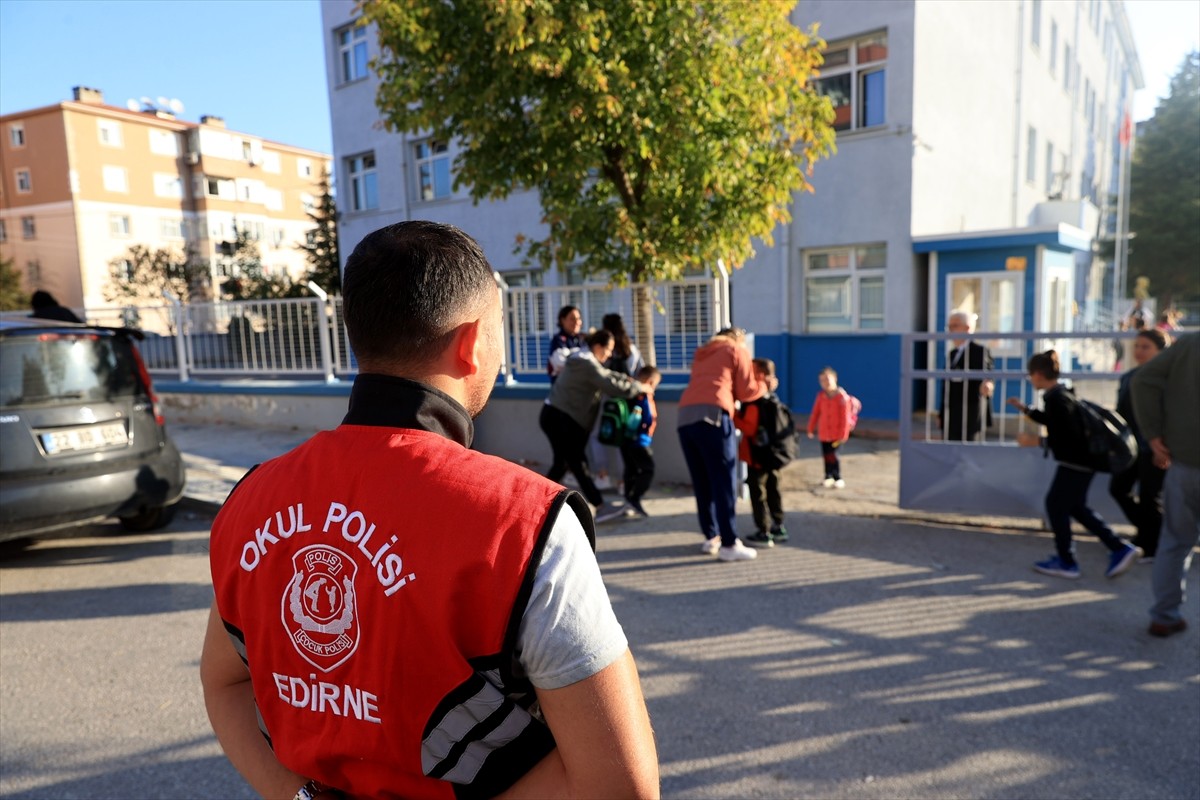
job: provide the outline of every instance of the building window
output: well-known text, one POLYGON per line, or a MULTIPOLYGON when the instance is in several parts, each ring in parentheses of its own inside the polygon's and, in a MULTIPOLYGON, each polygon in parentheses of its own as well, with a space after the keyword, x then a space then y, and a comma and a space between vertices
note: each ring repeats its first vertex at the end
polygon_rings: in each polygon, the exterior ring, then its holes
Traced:
POLYGON ((11 123, 9 127, 10 143, 13 148, 17 148, 24 147, 25 143, 25 135, 23 123, 11 123))
POLYGON ((312 164, 309 159, 299 158, 297 161, 297 173, 299 177, 306 178, 312 177, 312 164))
MULTIPOLYGON (((947 279, 947 296, 950 309, 978 315, 976 331, 1009 333, 1021 330, 1023 291, 1024 287, 1023 272, 999 271, 951 275, 947 279)), ((1025 343, 1019 341, 992 344, 992 355, 1019 356, 1025 343)))
POLYGON ((231 179, 216 177, 207 177, 204 182, 205 192, 206 196, 229 200, 236 200, 235 182, 231 179))
POLYGON ((127 174, 125 168, 114 166, 103 166, 103 183, 104 187, 107 191, 124 193, 128 192, 127 174))
POLYGON ((6 221, 0 218, 0 243, 4 243, 7 242, 7 236, 6 221))
POLYGON ((281 163, 279 153, 268 151, 264 151, 263 156, 263 168, 265 172, 276 174, 280 174, 281 170, 281 163))
POLYGON ((874 244, 823 250, 809 251, 805 254, 805 329, 809 332, 835 332, 861 330, 882 330, 884 326, 884 277, 886 265, 886 244, 874 244))
POLYGON ((40 285, 42 280, 41 267, 39 259, 28 260, 26 266, 26 272, 28 283, 33 286, 40 285))
POLYGON ((122 147, 122 142, 121 127, 119 122, 104 119, 98 121, 99 140, 101 144, 112 147, 122 147))
POLYGON ((340 74, 340 83, 346 83, 367 77, 368 50, 367 52, 366 28, 357 24, 353 24, 336 30, 335 36, 339 52, 340 74))
POLYGON ((1049 69, 1052 76, 1056 73, 1057 60, 1058 38, 1058 27, 1056 21, 1051 20, 1050 26, 1049 59, 1049 69))
POLYGON ((35 218, 32 216, 25 216, 21 218, 22 230, 22 235, 24 239, 36 239, 36 227, 35 218))
POLYGON ((164 217, 160 219, 160 234, 162 238, 179 239, 185 238, 184 233, 184 223, 182 219, 170 217, 164 217))
POLYGON ((300 193, 300 200, 303 210, 306 215, 310 215, 314 213, 316 208, 315 198, 311 194, 305 193, 300 193))
POLYGON ((181 198, 183 193, 182 180, 178 175, 166 173, 154 173, 153 178, 155 195, 160 197, 175 198, 181 198))
POLYGON ((1047 142, 1045 150, 1045 172, 1046 178, 1045 190, 1048 195, 1052 195, 1054 190, 1055 175, 1054 166, 1054 147, 1051 142, 1047 142))
POLYGON ((127 237, 130 235, 130 218, 128 215, 116 214, 111 214, 109 218, 110 222, 110 232, 112 236, 127 237))
POLYGON ((176 135, 172 132, 153 129, 149 131, 149 144, 151 152, 160 155, 176 157, 179 153, 178 141, 176 135))
POLYGON ((830 98, 835 111, 834 128, 838 131, 854 130, 885 124, 887 36, 884 32, 829 45, 826 49, 824 65, 815 86, 819 93, 830 98))
POLYGON ((1072 50, 1070 44, 1064 44, 1064 57, 1063 62, 1064 72, 1063 89, 1070 92, 1071 84, 1071 64, 1072 50))
POLYGON ((1026 163, 1027 165, 1026 178, 1032 184, 1036 179, 1037 136, 1036 130, 1033 126, 1029 126, 1027 133, 1026 163))
POLYGON ((15 172, 16 188, 18 193, 24 194, 32 192, 32 186, 31 173, 29 169, 17 169, 15 172))
POLYGON ((376 161, 373 153, 367 153, 346 159, 348 183, 350 190, 351 211, 364 211, 378 208, 377 186, 376 179, 376 161))
POLYGON ((450 159, 447 143, 434 140, 427 140, 414 145, 415 162, 418 178, 418 196, 420 200, 429 201, 450 197, 452 189, 450 159))
POLYGON ((1034 47, 1040 46, 1041 12, 1041 0, 1032 0, 1031 25, 1031 42, 1034 47))

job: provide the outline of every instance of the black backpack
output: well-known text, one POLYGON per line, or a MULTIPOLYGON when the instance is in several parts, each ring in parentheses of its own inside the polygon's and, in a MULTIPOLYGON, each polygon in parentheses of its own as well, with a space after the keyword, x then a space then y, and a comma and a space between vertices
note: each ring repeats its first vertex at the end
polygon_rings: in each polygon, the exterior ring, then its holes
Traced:
POLYGON ((780 469, 795 459, 798 449, 796 430, 791 412, 773 393, 754 401, 759 413, 757 430, 748 443, 753 462, 765 469, 770 470, 780 469))
POLYGON ((1138 455, 1138 444, 1125 419, 1116 412, 1086 400, 1076 400, 1076 410, 1084 435, 1089 463, 1085 465, 1097 471, 1118 474, 1127 470, 1136 462, 1138 455))

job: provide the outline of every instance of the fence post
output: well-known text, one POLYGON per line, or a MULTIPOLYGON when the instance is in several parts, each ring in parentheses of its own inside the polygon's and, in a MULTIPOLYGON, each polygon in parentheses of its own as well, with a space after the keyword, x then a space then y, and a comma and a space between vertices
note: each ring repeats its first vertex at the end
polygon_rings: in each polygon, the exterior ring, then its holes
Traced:
POLYGON ((333 326, 335 318, 328 294, 317 284, 313 281, 309 281, 307 286, 318 298, 320 305, 320 318, 317 329, 322 370, 327 384, 337 383, 338 379, 334 374, 331 339, 334 334, 333 326))
POLYGON ((513 343, 515 349, 516 343, 517 326, 512 318, 510 297, 509 292, 510 288, 498 270, 492 272, 500 295, 502 310, 504 345, 502 351, 501 373, 504 377, 503 379, 504 385, 508 386, 515 383, 508 355, 509 349, 509 328, 513 331, 513 343))
POLYGON ((187 347, 184 339, 187 334, 187 317, 181 300, 169 291, 164 290, 163 294, 172 307, 176 322, 175 327, 175 349, 180 382, 187 382, 189 378, 187 362, 187 347))

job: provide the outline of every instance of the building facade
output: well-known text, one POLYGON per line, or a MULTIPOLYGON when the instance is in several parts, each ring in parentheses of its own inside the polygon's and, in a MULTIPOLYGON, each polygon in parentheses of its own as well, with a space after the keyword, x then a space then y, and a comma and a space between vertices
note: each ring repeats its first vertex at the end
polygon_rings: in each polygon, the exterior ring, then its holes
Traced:
MULTIPOLYGON (((815 166, 812 194, 797 194, 792 221, 732 277, 733 320, 755 332, 757 353, 777 360, 783 397, 802 408, 817 390, 817 371, 831 364, 864 404, 864 416, 894 419, 899 412, 900 336, 909 331, 942 330, 949 310, 962 309, 980 315, 979 330, 1069 330, 1112 301, 1113 266, 1093 257, 1094 242, 1115 235, 1129 152, 1128 119, 1134 92, 1144 84, 1121 0, 1001 0, 971 4, 952 0, 799 0, 790 19, 804 29, 817 22, 828 47, 817 89, 833 100, 838 153, 815 166)), ((340 232, 349 245, 382 223, 424 217, 457 224, 478 237, 496 266, 512 265, 515 237, 543 235, 537 198, 529 193, 478 207, 452 186, 455 144, 383 131, 374 102, 376 79, 366 66, 378 50, 371 28, 356 27, 351 0, 323 0, 336 172, 343 199, 340 232)), ((529 276, 529 280, 563 281, 562 275, 529 276)))
POLYGON ((70 101, 0 117, 0 257, 13 260, 30 290, 47 289, 65 306, 106 306, 105 289, 110 280, 110 263, 123 260, 133 244, 181 253, 189 250, 209 264, 215 283, 227 272, 227 247, 241 230, 257 243, 266 272, 299 277, 307 267, 300 245, 314 225, 306 213, 319 199, 321 173, 329 165, 329 155, 228 130, 219 117, 205 116, 200 123, 186 122, 161 109, 132 110, 106 105, 101 91, 77 86, 70 101))

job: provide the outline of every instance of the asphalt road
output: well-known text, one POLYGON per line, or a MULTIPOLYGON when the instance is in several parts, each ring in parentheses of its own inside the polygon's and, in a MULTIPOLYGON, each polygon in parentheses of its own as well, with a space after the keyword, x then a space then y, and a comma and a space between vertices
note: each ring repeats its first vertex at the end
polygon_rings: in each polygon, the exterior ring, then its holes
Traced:
MULTIPOLYGON (((658 740, 664 796, 680 798, 1200 798, 1200 624, 1181 636, 1159 641, 1145 634, 1150 569, 1141 565, 1115 581, 1102 578, 1103 551, 1093 540, 1080 542, 1084 579, 1072 582, 1036 575, 1028 565, 1051 550, 1049 535, 1039 531, 802 511, 788 517, 794 543, 765 552, 754 562, 725 565, 699 555, 691 499, 666 487, 646 504, 653 517, 601 528, 599 554, 607 585, 637 658, 658 740)), ((192 511, 159 535, 123 536, 114 524, 0 555, 0 795, 6 798, 198 798, 254 796, 225 761, 207 725, 197 678, 197 658, 209 599, 206 543, 209 517, 192 511)), ((1185 615, 1200 623, 1196 565, 1185 615)), ((789 509, 814 505, 792 494, 789 509)))

